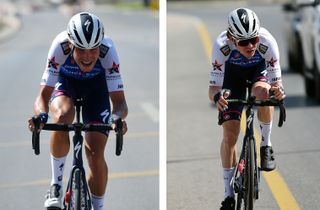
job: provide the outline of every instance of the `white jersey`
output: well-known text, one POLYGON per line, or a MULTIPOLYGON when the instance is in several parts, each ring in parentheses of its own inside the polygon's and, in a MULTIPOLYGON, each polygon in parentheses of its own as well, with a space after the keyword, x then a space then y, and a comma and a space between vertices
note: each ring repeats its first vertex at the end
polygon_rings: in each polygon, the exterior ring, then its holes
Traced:
POLYGON ((59 33, 53 41, 48 54, 47 64, 40 83, 42 85, 54 87, 58 80, 59 74, 61 72, 66 75, 73 78, 80 80, 84 80, 88 78, 92 78, 99 74, 102 71, 104 71, 108 90, 110 92, 123 90, 123 85, 120 73, 119 62, 118 56, 113 42, 110 38, 105 36, 101 43, 100 50, 100 55, 98 60, 96 64, 91 72, 82 72, 72 57, 71 52, 71 48, 69 47, 68 36, 66 31, 59 33))
POLYGON ((233 42, 227 38, 227 31, 222 32, 218 37, 215 42, 213 46, 212 55, 212 68, 210 74, 210 86, 221 86, 223 85, 226 62, 230 62, 233 64, 243 67, 251 67, 260 63, 264 59, 266 67, 268 82, 271 84, 281 80, 281 70, 279 61, 280 57, 277 43, 275 39, 266 29, 261 27, 259 33, 259 41, 256 53, 252 58, 248 59, 239 52, 233 42))

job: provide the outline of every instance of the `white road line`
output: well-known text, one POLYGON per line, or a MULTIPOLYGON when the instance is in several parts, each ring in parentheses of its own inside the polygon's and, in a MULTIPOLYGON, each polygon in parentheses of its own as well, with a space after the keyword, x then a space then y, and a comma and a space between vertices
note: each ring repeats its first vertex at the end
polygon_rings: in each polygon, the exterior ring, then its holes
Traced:
POLYGON ((153 122, 158 123, 159 121, 159 111, 152 103, 146 102, 141 104, 142 108, 152 120, 153 122))

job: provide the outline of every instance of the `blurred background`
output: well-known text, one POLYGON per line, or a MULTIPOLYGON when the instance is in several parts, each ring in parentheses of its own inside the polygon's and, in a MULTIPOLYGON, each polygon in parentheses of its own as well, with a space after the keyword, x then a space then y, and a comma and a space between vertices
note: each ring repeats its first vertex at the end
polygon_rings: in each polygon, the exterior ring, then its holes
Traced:
MULTIPOLYGON (((222 137, 222 129, 217 123, 217 114, 216 107, 208 100, 209 71, 212 67, 211 62, 211 50, 212 44, 220 33, 227 28, 227 17, 230 12, 239 7, 247 7, 255 11, 260 20, 261 26, 269 30, 276 40, 279 46, 282 77, 287 97, 285 102, 287 110, 287 121, 282 128, 277 128, 278 116, 278 111, 275 112, 271 137, 277 164, 276 172, 262 173, 259 198, 255 204, 255 209, 284 209, 288 210, 299 209, 320 209, 318 184, 320 180, 319 173, 320 144, 318 134, 320 119, 320 105, 319 101, 320 83, 319 75, 320 23, 319 1, 307 0, 290 1, 262 0, 234 1, 229 0, 221 1, 173 1, 169 0, 167 4, 167 149, 167 200, 169 210, 219 209, 224 193, 222 170, 219 151, 222 137)), ((260 137, 258 124, 255 120, 256 132, 260 137)), ((242 133, 238 141, 238 150, 242 142, 242 133)))
MULTIPOLYGON (((34 155, 31 145, 31 134, 27 128, 27 119, 33 115, 33 104, 38 92, 41 77, 45 68, 49 48, 55 36, 66 28, 69 20, 72 15, 80 11, 89 11, 96 14, 104 23, 106 35, 112 38, 118 53, 120 61, 120 68, 129 110, 127 121, 129 130, 124 139, 124 145, 122 153, 119 157, 115 155, 115 137, 111 132, 105 153, 109 169, 109 179, 107 191, 105 198, 105 209, 116 210, 122 209, 141 210, 159 209, 159 79, 159 25, 158 2, 152 1, 145 2, 140 0, 134 1, 64 1, 26 0, 6 1, 0 0, 0 90, 0 114, 1 118, 0 127, 0 209, 12 210, 23 209, 28 210, 43 209, 44 200, 51 181, 51 173, 49 149, 49 132, 42 131, 41 136, 41 152, 39 156, 34 155)), ((65 167, 64 180, 68 179, 72 161, 71 149, 65 167)))

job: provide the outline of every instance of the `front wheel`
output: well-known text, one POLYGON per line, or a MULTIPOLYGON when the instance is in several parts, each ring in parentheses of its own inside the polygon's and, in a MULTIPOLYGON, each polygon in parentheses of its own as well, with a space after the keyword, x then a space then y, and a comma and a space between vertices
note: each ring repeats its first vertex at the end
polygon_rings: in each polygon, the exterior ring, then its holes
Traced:
POLYGON ((81 171, 78 169, 76 169, 74 173, 73 182, 73 184, 71 194, 71 201, 74 210, 81 210, 81 194, 82 186, 81 181, 82 183, 81 175, 82 177, 81 171))
POLYGON ((91 208, 91 200, 88 187, 87 185, 85 176, 84 171, 82 171, 78 168, 77 168, 73 171, 71 179, 72 178, 71 182, 72 182, 71 186, 69 186, 65 196, 65 202, 66 210, 90 210, 91 208))
POLYGON ((245 191, 244 202, 245 210, 253 210, 254 202, 256 197, 255 195, 254 178, 255 180, 254 169, 255 164, 254 151, 254 139, 250 138, 249 138, 246 144, 245 149, 245 178, 244 182, 245 186, 245 191))

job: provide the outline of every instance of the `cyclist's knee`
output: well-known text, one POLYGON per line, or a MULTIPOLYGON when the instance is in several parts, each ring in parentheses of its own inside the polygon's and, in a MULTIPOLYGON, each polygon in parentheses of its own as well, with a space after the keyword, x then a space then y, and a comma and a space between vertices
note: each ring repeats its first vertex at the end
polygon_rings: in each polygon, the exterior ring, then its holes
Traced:
POLYGON ((53 121, 56 123, 72 123, 74 118, 74 112, 67 111, 61 110, 57 110, 54 112, 52 112, 53 121))
POLYGON ((262 82, 256 82, 253 87, 252 90, 252 95, 256 97, 256 99, 260 100, 264 100, 268 99, 269 95, 269 93, 270 85, 268 83, 262 82))
POLYGON ((54 123, 72 123, 73 121, 75 112, 73 103, 72 99, 66 96, 60 96, 53 99, 50 104, 50 111, 52 115, 54 123))

